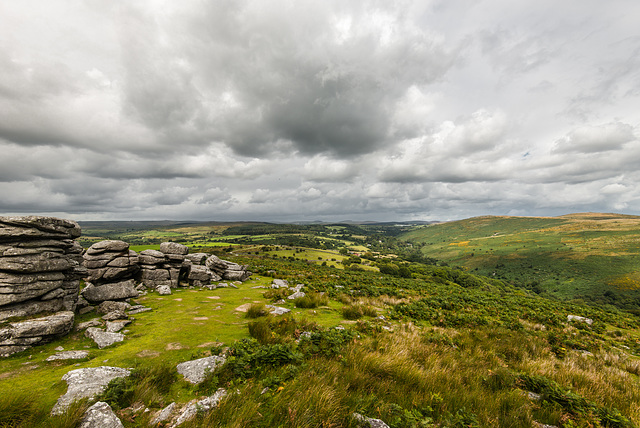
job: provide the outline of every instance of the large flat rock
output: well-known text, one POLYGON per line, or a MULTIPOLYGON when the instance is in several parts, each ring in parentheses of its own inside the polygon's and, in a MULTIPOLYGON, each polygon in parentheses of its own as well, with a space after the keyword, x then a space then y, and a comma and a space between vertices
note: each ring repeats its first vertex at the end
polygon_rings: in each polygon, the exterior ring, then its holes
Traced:
POLYGON ((93 303, 114 300, 121 300, 133 297, 138 297, 139 293, 135 288, 134 280, 125 281, 94 286, 85 288, 82 292, 82 296, 88 301, 93 303))
POLYGON ((188 361, 177 365, 177 370, 179 374, 183 375, 186 380, 193 384, 200 384, 205 378, 206 372, 215 370, 216 367, 223 364, 227 360, 223 357, 217 356, 212 356, 199 359, 188 361))
POLYGON ((115 378, 126 377, 130 375, 129 369, 115 367, 101 366, 100 367, 76 369, 68 372, 61 378, 68 383, 68 389, 66 393, 58 399, 51 412, 54 415, 63 413, 68 406, 75 401, 87 397, 93 397, 103 392, 110 381, 115 378))

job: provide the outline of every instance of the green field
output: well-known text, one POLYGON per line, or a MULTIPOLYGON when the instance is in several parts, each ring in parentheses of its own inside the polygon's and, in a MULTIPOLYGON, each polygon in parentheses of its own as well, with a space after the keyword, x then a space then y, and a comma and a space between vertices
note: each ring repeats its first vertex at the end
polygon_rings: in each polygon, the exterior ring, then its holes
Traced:
POLYGON ((640 217, 609 214, 577 214, 552 218, 520 217, 481 217, 420 228, 402 235, 402 238, 418 246, 425 255, 465 268, 471 272, 502 279, 527 287, 537 292, 564 299, 580 298, 585 300, 637 309, 640 286, 640 217))

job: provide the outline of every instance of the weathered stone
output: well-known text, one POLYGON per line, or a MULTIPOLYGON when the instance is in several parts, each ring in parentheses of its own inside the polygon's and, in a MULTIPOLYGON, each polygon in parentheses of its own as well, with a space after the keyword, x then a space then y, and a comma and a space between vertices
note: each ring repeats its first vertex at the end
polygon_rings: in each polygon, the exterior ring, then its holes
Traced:
POLYGON ((172 294, 170 286, 166 284, 162 284, 157 286, 156 291, 161 295, 170 295, 172 294))
POLYGON ((100 254, 106 252, 121 252, 129 250, 129 244, 123 241, 117 240, 105 240, 93 244, 87 249, 86 254, 91 255, 100 254))
POLYGON ((226 390, 222 388, 220 388, 211 396, 199 401, 193 400, 186 405, 176 420, 171 426, 171 428, 177 427, 194 418, 198 412, 208 412, 219 405, 220 400, 227 395, 226 390))
POLYGON ((191 261, 194 265, 203 265, 206 260, 208 256, 208 254, 204 253, 191 253, 193 254, 188 254, 185 256, 187 260, 191 261))
POLYGON ((140 279, 144 282, 149 281, 153 282, 162 281, 168 281, 170 278, 169 271, 164 269, 148 269, 142 268, 140 272, 140 279))
POLYGON ((172 242, 165 242, 160 244, 160 252, 167 254, 175 254, 184 255, 188 254, 189 250, 187 246, 178 243, 172 242))
POLYGON ((123 312, 131 308, 131 304, 121 301, 104 301, 97 306, 96 312, 100 314, 107 314, 114 311, 121 311, 123 312))
POLYGON ((59 252, 48 251, 44 251, 39 253, 19 256, 5 257, 0 258, 0 270, 7 272, 25 273, 40 272, 58 272, 67 270, 72 268, 77 263, 59 252))
POLYGON ((49 300, 63 297, 67 294, 65 290, 63 288, 59 288, 51 291, 40 297, 40 300, 49 300))
POLYGON ((213 371, 218 366, 223 364, 226 360, 224 357, 217 356, 212 356, 184 362, 177 365, 177 369, 178 373, 184 376, 185 380, 193 384, 200 384, 204 379, 207 371, 213 371))
POLYGON ((120 300, 133 297, 139 297, 133 280, 128 280, 120 282, 98 285, 91 287, 87 287, 83 290, 82 294, 85 299, 90 302, 101 302, 109 300, 120 300))
POLYGON ((212 275, 210 270, 206 266, 198 265, 192 265, 188 277, 189 281, 197 280, 206 283, 210 282, 212 275))
POLYGON ((83 359, 88 357, 89 353, 86 351, 63 351, 47 357, 45 361, 67 360, 72 359, 83 359))
POLYGON ((0 306, 24 301, 36 298, 58 288, 62 287, 65 276, 63 272, 22 273, 18 273, 0 272, 0 306))
POLYGON ((66 239, 73 239, 81 236, 81 230, 76 222, 52 217, 30 216, 24 216, 20 217, 0 217, 0 242, 15 241, 49 238, 66 239))
POLYGON ((151 308, 146 307, 142 308, 135 309, 128 311, 129 316, 130 315, 133 315, 145 312, 152 311, 153 309, 151 308))
POLYGON ((139 266, 136 264, 124 267, 109 267, 109 266, 102 268, 89 270, 87 280, 93 282, 97 285, 101 283, 108 283, 132 277, 140 270, 139 266))
POLYGON ((85 368, 73 370, 65 374, 62 378, 68 385, 68 389, 66 393, 58 399, 51 412, 54 415, 60 414, 74 401, 87 397, 92 397, 103 392, 107 385, 112 379, 130 376, 130 370, 122 368, 114 367, 101 366, 93 368, 85 368))
POLYGON ((593 320, 592 319, 580 316, 572 315, 568 315, 567 318, 567 322, 577 321, 579 322, 583 322, 589 325, 593 324, 593 320))
POLYGON ((386 423, 379 419, 370 418, 357 413, 353 414, 354 419, 358 420, 364 427, 377 428, 389 428, 389 427, 386 423))
POLYGON ((44 312, 57 312, 63 309, 63 299, 54 299, 45 301, 33 300, 23 302, 11 305, 0 307, 0 321, 15 317, 22 317, 34 315, 44 312))
POLYGON ((78 331, 83 330, 90 327, 95 327, 100 326, 102 325, 102 321, 98 318, 94 318, 94 319, 81 323, 80 323, 76 326, 76 330, 78 331))
POLYGON ((128 319, 128 315, 123 311, 119 310, 115 310, 108 313, 101 318, 106 321, 111 321, 128 319))
POLYGON ((94 327, 90 327, 85 331, 85 335, 93 340, 97 345, 99 349, 106 347, 118 342, 122 342, 124 339, 124 335, 120 333, 111 332, 107 332, 101 329, 94 327))
POLYGON ((118 320, 116 321, 107 321, 106 324, 106 332, 113 333, 119 332, 120 331, 127 325, 131 323, 131 321, 129 320, 118 320))
POLYGON ((160 423, 165 421, 169 419, 172 413, 176 406, 176 402, 172 402, 172 403, 168 405, 163 409, 156 414, 155 416, 151 421, 151 426, 158 426, 160 423))
POLYGON ((305 297, 306 294, 303 292, 299 291, 297 292, 296 292, 287 297, 287 299, 292 300, 303 297, 305 297))
POLYGON ((139 253, 139 263, 146 265, 155 265, 163 263, 166 261, 165 254, 159 251, 155 250, 145 250, 139 253))
POLYGON ((74 316, 73 312, 59 312, 59 313, 45 317, 25 321, 10 323, 12 333, 12 337, 25 337, 48 336, 54 336, 66 334, 70 331, 73 326, 74 320, 74 316))
POLYGON ((79 426, 79 428, 124 428, 123 424, 113 411, 109 404, 105 402, 99 401, 88 408, 83 417, 79 426))
POLYGON ((275 306, 271 305, 265 305, 266 308, 270 309, 270 314, 277 315, 282 315, 290 312, 290 309, 275 306))
POLYGON ((288 282, 286 280, 278 279, 274 279, 272 282, 271 288, 277 289, 278 288, 288 288, 289 286, 288 282))

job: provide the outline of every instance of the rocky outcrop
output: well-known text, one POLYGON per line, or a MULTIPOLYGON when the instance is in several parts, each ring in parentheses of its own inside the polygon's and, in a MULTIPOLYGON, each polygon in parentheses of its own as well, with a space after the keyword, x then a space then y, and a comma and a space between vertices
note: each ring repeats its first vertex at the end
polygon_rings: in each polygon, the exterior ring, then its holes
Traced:
POLYGON ((86 282, 88 286, 82 291, 82 295, 89 303, 96 304, 105 301, 117 301, 139 296, 135 286, 134 278, 140 269, 138 264, 139 258, 137 253, 129 249, 129 243, 117 240, 107 240, 98 242, 89 247, 83 257, 83 263, 87 270, 86 282))
POLYGON ((22 217, 0 217, 0 323, 17 317, 28 318, 44 313, 60 313, 50 316, 13 323, 0 324, 0 355, 4 356, 27 349, 31 346, 49 341, 68 332, 73 324, 73 312, 76 308, 80 279, 87 273, 81 264, 82 258, 82 247, 74 240, 81 235, 81 230, 76 222, 51 217, 26 216, 22 217), (51 329, 44 325, 51 322, 51 329))
POLYGON ((80 228, 76 222, 49 217, 27 216, 25 217, 0 217, 0 321, 13 317, 31 316, 42 312, 73 311, 77 301, 80 279, 86 274, 81 265, 82 247, 74 240, 82 234, 80 228))
POLYGON ((214 255, 208 257, 205 263, 206 267, 213 272, 222 278, 222 279, 234 281, 246 281, 251 276, 251 272, 247 271, 247 266, 240 265, 229 261, 223 260, 214 255))
POLYGON ((189 250, 187 246, 178 243, 170 242, 165 242, 160 245, 160 250, 145 250, 140 253, 139 261, 141 270, 138 279, 145 287, 153 289, 161 289, 163 294, 171 294, 166 292, 167 288, 176 288, 183 282, 188 280, 192 262, 187 257, 189 250))

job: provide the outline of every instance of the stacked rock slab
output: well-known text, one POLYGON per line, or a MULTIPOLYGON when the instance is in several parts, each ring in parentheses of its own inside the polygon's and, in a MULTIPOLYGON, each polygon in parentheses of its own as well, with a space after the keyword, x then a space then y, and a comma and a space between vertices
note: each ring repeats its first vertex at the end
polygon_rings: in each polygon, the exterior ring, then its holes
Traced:
POLYGON ((229 261, 223 260, 214 255, 208 257, 205 264, 207 268, 219 276, 223 279, 233 281, 245 281, 251 276, 251 272, 247 271, 247 266, 240 265, 229 261))
POLYGON ((188 276, 191 264, 186 259, 189 249, 187 246, 173 242, 165 242, 160 244, 160 251, 164 254, 166 259, 165 268, 169 271, 170 283, 171 288, 177 288, 181 279, 186 279, 188 276))
POLYGON ((15 317, 32 317, 40 313, 59 313, 49 317, 30 319, 21 322, 5 323, 0 325, 0 355, 6 355, 26 349, 36 344, 43 343, 68 332, 73 324, 73 315, 78 297, 79 281, 84 275, 84 269, 80 264, 82 248, 75 240, 82 233, 76 222, 50 217, 26 216, 24 217, 0 217, 0 322, 15 317))
POLYGON ((141 252, 139 257, 140 271, 138 279, 146 288, 156 289, 166 286, 173 288, 177 288, 181 281, 188 278, 191 265, 190 261, 186 259, 189 250, 187 246, 178 243, 170 242, 165 242, 160 245, 160 251, 154 250, 145 250, 141 252))
POLYGON ((129 249, 129 243, 117 240, 106 240, 94 244, 88 248, 84 255, 84 265, 87 269, 86 288, 82 291, 82 295, 89 303, 99 303, 105 301, 122 300, 138 296, 134 279, 140 269, 138 264, 139 258, 137 253, 129 249))

